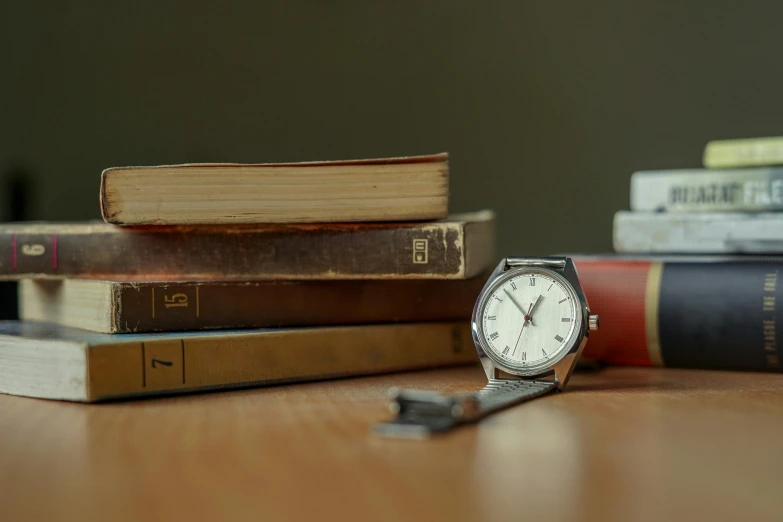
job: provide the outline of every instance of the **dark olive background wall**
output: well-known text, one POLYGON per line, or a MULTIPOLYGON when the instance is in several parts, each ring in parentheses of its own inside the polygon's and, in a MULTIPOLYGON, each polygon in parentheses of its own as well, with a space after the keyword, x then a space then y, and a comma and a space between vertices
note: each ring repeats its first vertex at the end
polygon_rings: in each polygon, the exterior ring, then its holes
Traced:
POLYGON ((42 2, 1 0, 0 17, 0 176, 26 168, 35 183, 30 218, 60 220, 98 217, 98 174, 107 166, 205 161, 265 162, 401 155, 446 151, 451 153, 453 211, 493 207, 500 217, 501 253, 540 254, 558 251, 609 251, 613 211, 628 206, 628 176, 635 169, 699 166, 704 143, 714 138, 783 134, 783 42, 781 28, 783 1, 743 2, 719 0, 585 2, 350 1, 212 2, 42 2))

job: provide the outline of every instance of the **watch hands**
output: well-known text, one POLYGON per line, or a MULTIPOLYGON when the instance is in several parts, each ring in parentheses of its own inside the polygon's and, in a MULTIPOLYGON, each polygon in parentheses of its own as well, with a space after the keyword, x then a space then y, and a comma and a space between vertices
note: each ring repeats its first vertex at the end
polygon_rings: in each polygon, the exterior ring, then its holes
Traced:
POLYGON ((504 288, 504 291, 508 296, 512 302, 520 312, 524 315, 526 315, 524 310, 523 308, 508 290, 504 288))
POLYGON ((520 333, 514 347, 514 349, 512 352, 512 356, 515 355, 516 350, 518 346, 520 340, 525 329, 525 327, 528 323, 528 317, 530 312, 533 307, 533 306, 532 302, 531 304, 526 315, 525 313, 525 320, 520 331, 520 333))
POLYGON ((543 298, 543 295, 539 295, 539 296, 535 302, 535 303, 531 304, 531 307, 525 317, 525 321, 528 322, 528 321, 532 324, 533 324, 533 320, 532 318, 533 314, 536 310, 543 298))

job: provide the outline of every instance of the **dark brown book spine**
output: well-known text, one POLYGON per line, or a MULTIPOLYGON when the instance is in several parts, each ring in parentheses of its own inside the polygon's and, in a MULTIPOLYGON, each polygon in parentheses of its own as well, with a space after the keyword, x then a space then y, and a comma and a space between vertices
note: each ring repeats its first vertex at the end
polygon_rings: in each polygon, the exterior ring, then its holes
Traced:
POLYGON ((483 277, 460 281, 417 280, 394 281, 320 281, 229 283, 113 283, 114 306, 111 311, 115 333, 316 325, 360 324, 460 320, 469 320, 474 303, 485 281, 483 277))
MULTIPOLYGON (((115 227, 107 224, 47 225, 0 225, 0 280, 40 276, 81 277, 115 279, 139 277, 162 280, 279 279, 445 278, 459 279, 469 277, 486 268, 484 262, 468 266, 466 227, 464 222, 442 222, 438 223, 250 226, 179 227, 163 226, 139 227, 115 227)), ((471 229, 471 235, 492 236, 492 219, 486 219, 471 229)))

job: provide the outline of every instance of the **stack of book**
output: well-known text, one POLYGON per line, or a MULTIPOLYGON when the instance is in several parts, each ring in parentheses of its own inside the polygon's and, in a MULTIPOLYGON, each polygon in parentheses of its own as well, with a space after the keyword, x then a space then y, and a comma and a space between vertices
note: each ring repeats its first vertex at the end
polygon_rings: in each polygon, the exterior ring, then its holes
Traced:
POLYGON ((619 211, 614 218, 614 247, 619 256, 581 257, 577 262, 588 300, 602 320, 602 328, 587 345, 585 356, 613 363, 714 369, 782 371, 781 350, 777 343, 781 309, 779 277, 783 263, 783 138, 711 141, 704 150, 704 169, 689 169, 635 172, 631 179, 630 211, 619 211))
POLYGON ((256 165, 212 164, 108 169, 102 173, 100 201, 104 222, 68 224, 24 223, 0 225, 0 278, 19 280, 20 320, 0 323, 0 393, 89 402, 98 400, 348 376, 467 363, 475 360, 468 320, 487 273, 494 264, 494 214, 490 211, 448 216, 448 156, 441 155, 337 162, 256 165))

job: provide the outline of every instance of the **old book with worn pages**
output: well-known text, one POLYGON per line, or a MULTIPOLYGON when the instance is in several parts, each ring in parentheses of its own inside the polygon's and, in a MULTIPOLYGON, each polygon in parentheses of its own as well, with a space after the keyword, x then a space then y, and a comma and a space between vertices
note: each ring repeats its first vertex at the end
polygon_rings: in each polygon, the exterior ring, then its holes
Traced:
POLYGON ((260 327, 336 325, 423 321, 469 320, 476 299, 487 278, 482 276, 461 280, 439 280, 433 279, 399 280, 217 281, 117 281, 82 279, 26 279, 19 282, 19 317, 24 320, 37 320, 108 333, 130 333, 260 327))
POLYGON ((0 393, 43 398, 87 402, 152 395, 214 390, 427 368, 476 362, 468 321, 457 322, 410 323, 356 326, 261 329, 171 333, 110 335, 38 322, 0 321, 0 393))
POLYGON ((259 225, 165 226, 120 227, 102 223, 20 223, 0 224, 0 279, 19 279, 31 277, 79 277, 107 279, 190 280, 419 279, 462 279, 475 276, 496 263, 494 250, 495 216, 490 210, 456 215, 434 222, 259 225))
POLYGON ((270 164, 192 164, 165 166, 111 168, 103 171, 101 185, 101 208, 104 219, 110 223, 122 225, 140 224, 165 225, 271 223, 372 222, 442 219, 447 216, 449 189, 447 153, 425 156, 341 161, 270 164))

